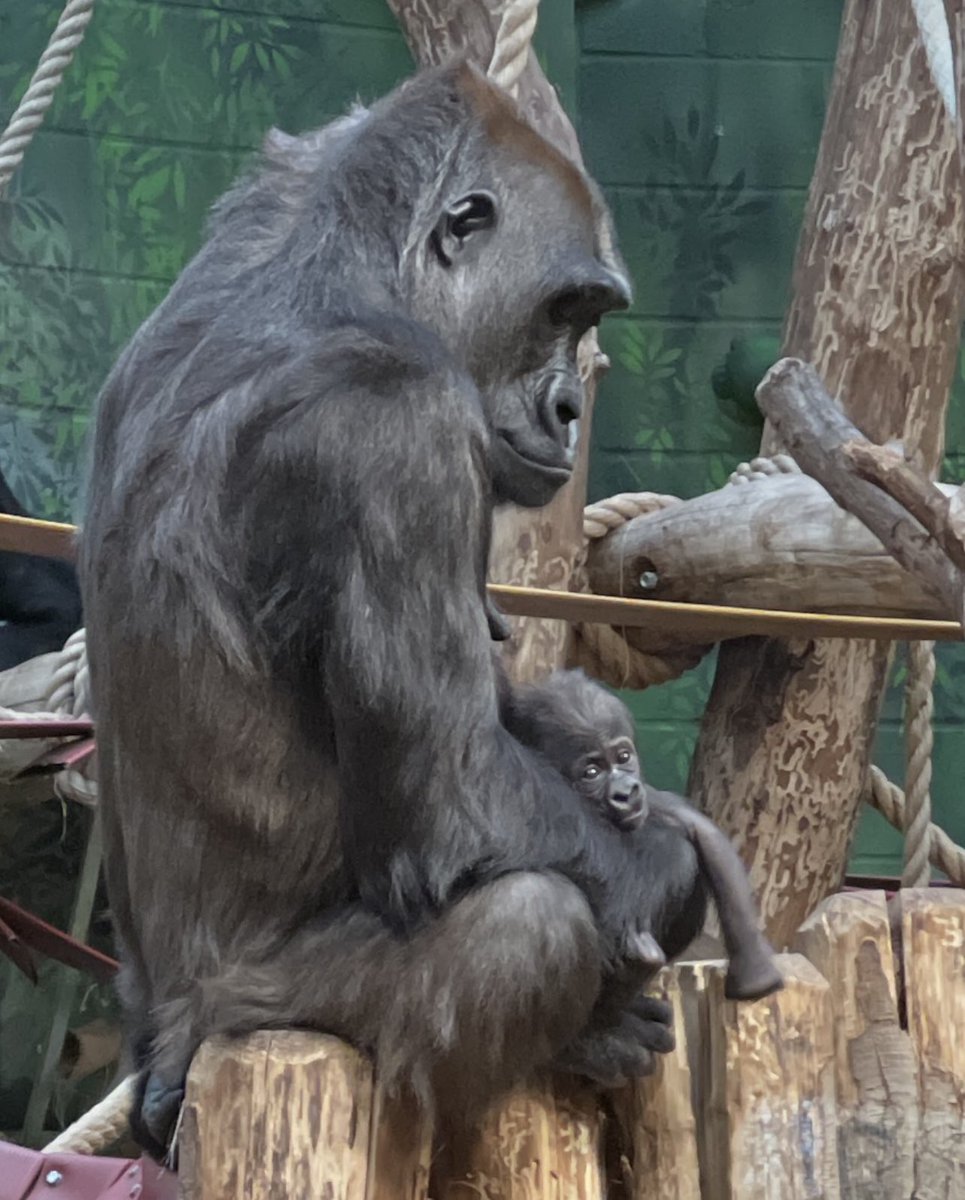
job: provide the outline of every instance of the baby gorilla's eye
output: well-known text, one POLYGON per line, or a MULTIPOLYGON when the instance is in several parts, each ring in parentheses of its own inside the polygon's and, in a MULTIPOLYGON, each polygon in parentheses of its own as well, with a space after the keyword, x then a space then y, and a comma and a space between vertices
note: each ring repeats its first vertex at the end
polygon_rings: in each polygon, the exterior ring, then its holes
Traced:
POLYGON ((622 764, 629 762, 632 756, 630 750, 624 748, 619 750, 616 756, 617 763, 622 764))
POLYGON ((594 780, 598 778, 601 773, 601 769, 596 763, 590 763, 583 769, 582 778, 586 780, 594 780))

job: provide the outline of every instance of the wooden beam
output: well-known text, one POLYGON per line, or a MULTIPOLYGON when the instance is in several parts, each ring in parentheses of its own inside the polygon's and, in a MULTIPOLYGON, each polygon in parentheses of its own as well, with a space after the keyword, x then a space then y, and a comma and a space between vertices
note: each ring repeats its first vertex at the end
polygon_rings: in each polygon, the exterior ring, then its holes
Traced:
POLYGON ((74 561, 76 555, 75 539, 77 530, 73 525, 4 514, 0 514, 0 550, 74 561))
MULTIPOLYGON (((489 593, 508 615, 571 623, 595 622, 630 628, 659 628, 666 636, 697 644, 753 636, 860 638, 883 642, 912 640, 965 641, 965 630, 957 622, 894 617, 853 616, 662 601, 649 601, 492 583, 489 593)), ((0 549, 60 558, 69 557, 67 550, 73 551, 75 526, 0 515, 0 549)))

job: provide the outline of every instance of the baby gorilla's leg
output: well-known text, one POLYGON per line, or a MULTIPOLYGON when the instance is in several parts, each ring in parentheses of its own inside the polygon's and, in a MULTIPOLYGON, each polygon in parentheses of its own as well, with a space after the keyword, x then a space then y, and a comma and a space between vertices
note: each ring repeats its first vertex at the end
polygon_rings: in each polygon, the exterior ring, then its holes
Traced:
POLYGON ((746 871, 732 844, 720 829, 676 794, 648 788, 651 811, 678 822, 693 843, 716 905, 729 961, 724 993, 728 998, 746 1000, 759 999, 780 989, 783 981, 774 960, 774 952, 761 930, 755 903, 746 871))

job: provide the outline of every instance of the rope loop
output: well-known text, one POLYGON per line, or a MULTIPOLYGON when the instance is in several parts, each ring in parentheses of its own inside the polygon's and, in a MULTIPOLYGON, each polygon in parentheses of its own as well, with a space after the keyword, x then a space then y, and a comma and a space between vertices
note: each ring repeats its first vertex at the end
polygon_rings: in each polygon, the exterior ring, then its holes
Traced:
POLYGON ((19 166, 32 139, 42 123, 56 91, 82 41, 93 13, 95 0, 68 0, 28 86, 0 139, 0 196, 4 193, 6 186, 19 166))

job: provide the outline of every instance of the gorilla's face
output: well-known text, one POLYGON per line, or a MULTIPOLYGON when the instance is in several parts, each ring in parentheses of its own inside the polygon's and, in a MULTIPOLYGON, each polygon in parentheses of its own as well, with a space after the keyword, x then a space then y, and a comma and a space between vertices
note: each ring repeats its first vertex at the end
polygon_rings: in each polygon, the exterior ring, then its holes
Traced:
POLYGON ((511 142, 491 152, 488 160, 475 165, 472 185, 444 204, 426 241, 426 272, 421 281, 428 322, 437 329, 478 385, 492 434, 490 466, 495 500, 534 508, 546 504, 571 476, 583 395, 576 354, 582 337, 608 312, 629 305, 631 289, 610 245, 608 218, 588 179, 571 163, 549 148, 532 133, 525 147, 511 142))

